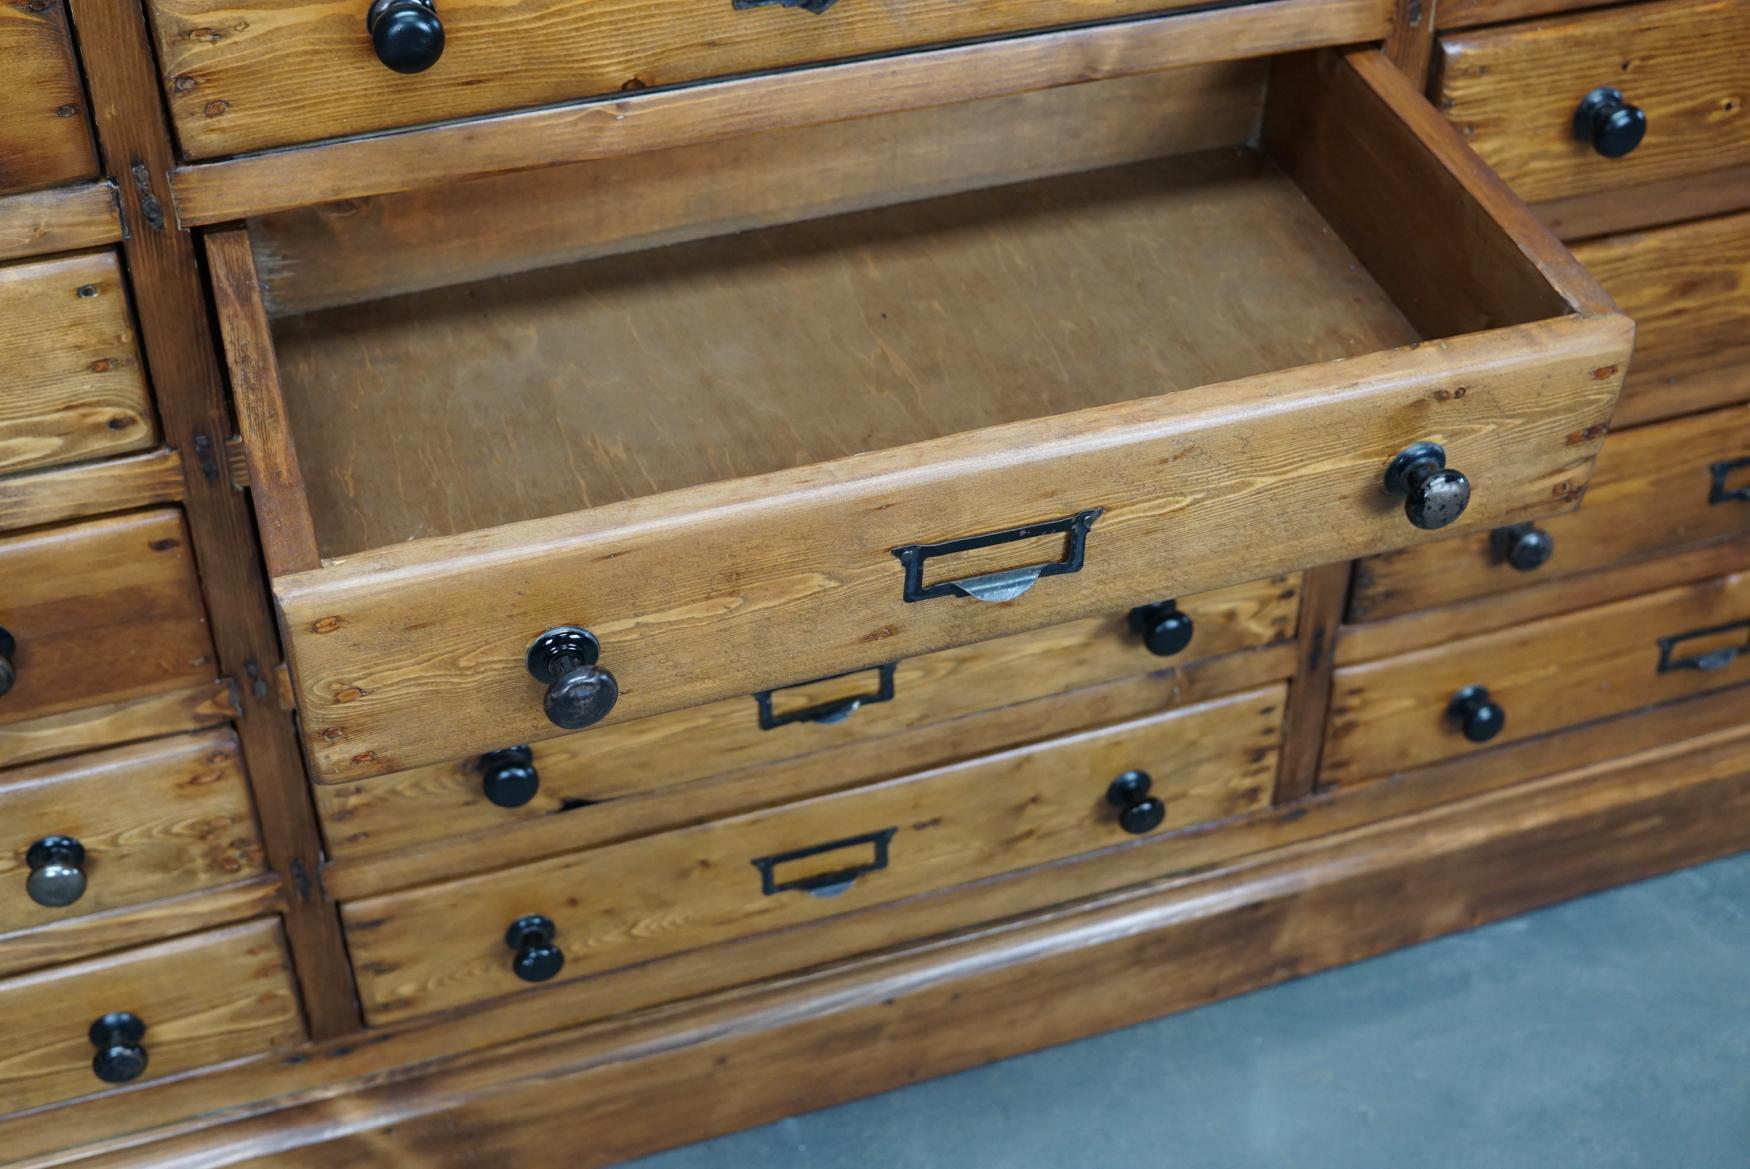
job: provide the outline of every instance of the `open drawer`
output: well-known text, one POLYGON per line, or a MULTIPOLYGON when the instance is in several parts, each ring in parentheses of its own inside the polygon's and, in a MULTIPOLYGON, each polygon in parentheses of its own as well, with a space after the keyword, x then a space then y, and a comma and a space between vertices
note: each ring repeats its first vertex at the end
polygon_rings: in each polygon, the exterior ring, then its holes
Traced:
POLYGON ((1224 63, 745 140, 699 198, 674 197, 706 152, 578 164, 258 221, 209 236, 209 251, 261 523, 311 757, 322 781, 353 780, 847 671, 1407 544, 1443 523, 1486 528, 1533 518, 1577 501, 1614 403, 1632 340, 1631 324, 1383 58, 1365 53, 1224 63), (1384 490, 1389 465, 1417 443, 1442 447, 1447 474, 1424 462, 1404 498, 1384 490), (866 165, 798 184, 799 156, 869 159, 866 165), (580 189, 612 206, 576 207, 580 189))

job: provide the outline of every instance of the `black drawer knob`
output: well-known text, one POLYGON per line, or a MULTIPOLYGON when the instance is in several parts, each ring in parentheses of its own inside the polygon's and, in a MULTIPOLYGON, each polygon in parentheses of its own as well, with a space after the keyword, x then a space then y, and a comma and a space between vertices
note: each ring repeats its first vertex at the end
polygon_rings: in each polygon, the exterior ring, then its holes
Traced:
POLYGON ((549 630, 536 639, 527 652, 526 665, 532 677, 548 685, 544 703, 545 714, 554 725, 567 729, 581 729, 597 723, 613 709, 619 694, 618 684, 612 673, 596 664, 600 657, 600 642, 588 629, 566 626, 549 630))
POLYGON ((539 773, 534 765, 532 749, 525 744, 484 754, 480 759, 484 793, 489 802, 499 807, 514 808, 528 804, 538 792, 540 784, 539 773))
POLYGON ((444 28, 435 10, 433 0, 374 0, 367 12, 366 23, 375 53, 381 62, 394 71, 405 74, 416 74, 431 68, 441 57, 445 43, 444 28))
POLYGON ((1136 835, 1146 834, 1158 828, 1164 820, 1165 806, 1161 800, 1149 795, 1153 778, 1145 771, 1133 770, 1121 774, 1111 782, 1107 791, 1107 802, 1119 809, 1118 823, 1125 832, 1136 835))
POLYGON ((75 904, 87 889, 87 876, 83 869, 85 849, 78 840, 65 836, 53 835, 38 840, 28 848, 26 858, 30 873, 26 881, 26 893, 36 904, 50 908, 60 908, 75 904))
POLYGON ((1491 543, 1498 562, 1504 563, 1521 572, 1535 571, 1549 561, 1554 551, 1553 537, 1546 531, 1528 522, 1494 529, 1491 534, 1491 543))
POLYGON ((148 1027, 139 1017, 129 1012, 113 1012, 102 1016, 92 1023, 88 1033, 90 1041, 97 1050, 93 1060, 93 1071, 105 1083, 125 1083, 138 1078, 147 1068, 148 1054, 141 1042, 148 1027))
POLYGON ((1505 726, 1506 712, 1502 706, 1493 701, 1487 688, 1480 685, 1470 685, 1458 691, 1449 704, 1447 714, 1458 726, 1466 739, 1474 743, 1488 742, 1497 736, 1505 726))
POLYGON ((1171 657, 1187 649, 1194 635, 1194 622, 1189 615, 1179 610, 1174 599, 1133 608, 1129 614, 1129 625, 1132 631, 1141 637, 1147 649, 1156 656, 1171 657))
POLYGON ((563 968, 565 959, 562 951, 553 941, 557 931, 555 923, 543 915, 528 915, 515 920, 508 929, 505 936, 506 943, 515 953, 512 963, 512 971, 521 980, 532 983, 544 982, 556 976, 563 968))
POLYGON ((1447 467, 1446 453, 1440 444, 1420 441, 1407 447, 1392 459, 1384 474, 1383 487, 1388 495, 1404 498, 1406 517, 1419 529, 1434 530, 1446 527, 1462 515, 1469 503, 1471 491, 1469 481, 1461 472, 1447 467))
POLYGON ((1643 110, 1627 102, 1619 89, 1607 86, 1597 88, 1587 94, 1575 111, 1573 122, 1573 137, 1582 142, 1589 142, 1598 155, 1612 159, 1626 156, 1640 144, 1647 130, 1647 116, 1643 110))
POLYGON ((16 638, 6 629, 0 626, 0 695, 6 694, 13 687, 17 676, 14 661, 17 649, 16 638))

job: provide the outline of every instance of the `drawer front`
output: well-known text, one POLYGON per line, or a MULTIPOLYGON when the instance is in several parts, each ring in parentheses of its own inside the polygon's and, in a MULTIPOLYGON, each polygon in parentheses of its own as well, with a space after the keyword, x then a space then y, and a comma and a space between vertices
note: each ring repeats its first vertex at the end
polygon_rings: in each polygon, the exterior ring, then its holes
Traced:
POLYGON ((622 0, 478 0, 466 5, 435 5, 443 30, 443 50, 435 65, 415 75, 395 72, 378 59, 364 19, 369 4, 313 0, 153 0, 151 8, 172 116, 185 155, 205 157, 716 77, 996 34, 1188 7, 1192 0, 979 0, 909 0, 904 6, 839 3, 817 13, 775 2, 739 5, 727 0, 682 0, 658 6, 622 0))
POLYGON ((1353 622, 1383 619, 1426 608, 1482 597, 1750 532, 1750 407, 1733 408, 1616 433, 1605 444, 1583 503, 1577 511, 1522 526, 1414 547, 1367 558, 1358 566, 1348 615, 1353 622))
POLYGON ((10 636, 12 685, 0 698, 0 726, 79 708, 183 688, 214 678, 215 670, 197 579, 180 513, 168 509, 103 519, 0 538, 0 578, 8 582, 0 595, 0 624, 10 636))
POLYGON ((1326 783, 1354 783, 1660 703, 1750 681, 1750 574, 1736 574, 1450 643, 1440 647, 1337 670, 1322 777, 1326 783))
POLYGON ((8 1039, 0 1060, 0 1099, 11 1112, 110 1090, 112 1083, 146 1083, 210 1065, 254 1055, 302 1040, 304 1030, 278 922, 263 920, 0 981, 0 1033, 8 1039), (103 1049, 94 1044, 94 1023, 123 1011, 145 1026, 135 1039, 124 1020, 102 1031, 103 1049), (100 1079, 99 1067, 113 1080, 100 1079))
POLYGON ((1151 652, 1126 615, 1096 618, 931 654, 789 690, 734 699, 455 762, 354 783, 317 785, 317 796, 332 857, 348 858, 500 826, 742 769, 806 756, 1007 706, 1292 638, 1299 602, 1298 577, 1281 577, 1187 598, 1169 614, 1159 609, 1139 614, 1160 630, 1159 649, 1173 650, 1172 634, 1189 632, 1189 642, 1166 657, 1151 652))
POLYGON ((1592 241, 1575 246, 1574 252, 1637 325, 1636 347, 1614 422, 1618 427, 1750 399, 1750 212, 1592 241))
POLYGON ((126 290, 115 254, 107 252, 0 266, 0 407, 0 474, 103 457, 150 447, 158 438, 134 333, 126 290))
MULTIPOLYGON (((1750 114, 1745 114, 1745 54, 1750 51, 1750 0, 1667 0, 1519 25, 1504 25, 1440 38, 1437 89, 1440 105, 1481 156, 1505 178, 1522 198, 1536 202, 1684 176, 1750 161, 1750 114), (1617 88, 1625 104, 1645 114, 1644 137, 1625 155, 1608 158, 1590 136, 1577 137, 1576 114, 1582 100, 1599 87, 1617 88)), ((1618 150, 1629 142, 1613 127, 1600 140, 1603 150, 1618 150)), ((1633 120, 1627 110, 1617 119, 1633 120)))
POLYGON ((507 945, 507 926, 530 914, 549 918, 567 979, 1134 841, 1107 793, 1117 776, 1138 769, 1153 777, 1148 796, 1164 806, 1132 808, 1132 828, 1147 830, 1149 812, 1162 813, 1156 833, 1227 817, 1266 805, 1275 773, 1285 687, 1275 687, 877 785, 467 880, 355 902, 341 909, 368 1019, 376 1023, 502 995, 524 987, 512 963, 530 962, 544 974, 556 956, 507 945))
POLYGON ((0 60, 5 62, 9 98, 5 118, 0 124, 0 194, 37 189, 94 177, 98 169, 87 109, 73 50, 63 0, 43 0, 0 7, 0 60))
POLYGON ((6 838, 0 844, 0 934, 215 886, 261 873, 265 867, 236 739, 228 730, 149 742, 0 773, 0 821, 6 838))

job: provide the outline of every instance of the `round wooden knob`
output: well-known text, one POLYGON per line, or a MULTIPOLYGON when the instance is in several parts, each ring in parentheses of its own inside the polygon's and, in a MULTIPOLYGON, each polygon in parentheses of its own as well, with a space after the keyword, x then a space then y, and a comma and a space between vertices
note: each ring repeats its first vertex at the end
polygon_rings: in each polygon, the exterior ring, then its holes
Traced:
POLYGON ((102 1016, 92 1023, 88 1033, 90 1041, 97 1050, 93 1060, 93 1071, 105 1083, 125 1083, 138 1078, 147 1068, 148 1054, 141 1042, 147 1029, 145 1023, 137 1016, 129 1012, 113 1012, 102 1016))
POLYGON ((1179 610, 1174 599, 1141 606, 1129 611, 1129 627, 1141 637, 1147 649, 1156 656, 1171 657, 1185 650, 1191 642, 1195 631, 1194 622, 1189 615, 1179 610))
POLYGON ((375 53, 381 62, 394 71, 405 74, 416 74, 431 68, 441 57, 445 43, 444 27, 435 10, 433 0, 374 0, 367 12, 366 23, 375 53))
POLYGON ((480 759, 484 793, 489 802, 499 807, 514 808, 528 804, 538 792, 540 784, 539 774, 534 765, 532 749, 525 744, 485 754, 480 759))
POLYGON ((581 729, 599 722, 613 709, 619 694, 618 684, 612 673, 596 664, 600 656, 600 642, 593 633, 580 627, 559 627, 542 634, 530 647, 525 661, 532 678, 549 685, 544 700, 544 712, 554 725, 567 729, 581 729))
POLYGON ((1597 154, 1612 159, 1626 156, 1642 142, 1647 130, 1647 116, 1643 110, 1627 102, 1619 89, 1606 86, 1594 89, 1581 101, 1574 114, 1573 133, 1577 140, 1590 143, 1597 154))
POLYGON ((62 908, 73 904, 81 898, 87 887, 87 876, 83 869, 85 850, 79 840, 59 835, 42 838, 27 849, 26 858, 30 873, 26 881, 26 893, 36 904, 50 908, 62 908))
POLYGON ((1125 832, 1135 835, 1147 834, 1160 826, 1164 819, 1165 811, 1164 802, 1149 795, 1153 778, 1145 771, 1133 770, 1119 775, 1110 784, 1107 793, 1107 801, 1119 810, 1118 823, 1125 832))
POLYGON ((564 966, 564 953, 553 941, 557 931, 555 923, 541 915, 528 915, 515 920, 508 929, 505 936, 506 943, 515 953, 512 962, 512 972, 521 980, 533 983, 545 982, 556 976, 564 966))
POLYGON ((0 626, 0 695, 7 694, 16 682, 16 669, 13 661, 17 651, 16 640, 10 631, 0 626))
POLYGON ((1415 527, 1426 530, 1440 529, 1454 522, 1467 508, 1471 493, 1469 481, 1461 472, 1447 467, 1445 449, 1437 443, 1418 442, 1398 453, 1391 461, 1384 474, 1383 487, 1388 495, 1404 498, 1406 516, 1415 527))
POLYGON ((1549 561, 1554 551, 1553 537, 1546 531, 1529 522, 1494 529, 1490 539, 1498 560, 1521 572, 1535 571, 1549 561))
POLYGON ((1474 743, 1484 743, 1496 737, 1504 727, 1506 716, 1505 708, 1493 701, 1487 688, 1479 684, 1462 688, 1449 703, 1448 715, 1457 725, 1466 739, 1474 743))

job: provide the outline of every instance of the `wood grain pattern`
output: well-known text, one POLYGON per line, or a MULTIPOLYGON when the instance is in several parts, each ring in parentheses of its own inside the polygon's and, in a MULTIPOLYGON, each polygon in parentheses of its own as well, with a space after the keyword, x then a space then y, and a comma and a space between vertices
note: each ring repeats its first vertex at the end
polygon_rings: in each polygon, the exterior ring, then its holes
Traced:
POLYGON ((41 760, 106 746, 214 726, 234 719, 238 714, 228 680, 222 679, 184 689, 96 706, 0 726, 0 756, 11 765, 41 760))
POLYGON ((236 739, 226 730, 124 746, 60 761, 0 772, 0 820, 5 826, 0 852, 0 934, 222 885, 262 873, 264 864, 236 739), (25 894, 26 853, 32 842, 49 835, 71 836, 84 846, 88 883, 84 895, 71 905, 58 908, 39 906, 25 894))
POLYGON ((1665 0, 1641 4, 1441 37, 1436 91, 1440 105, 1478 152, 1525 200, 1540 201, 1654 181, 1750 161, 1750 114, 1746 114, 1741 61, 1750 44, 1750 4, 1742 0, 1665 0), (1572 122, 1577 103, 1593 88, 1609 84, 1622 90, 1626 99, 1647 112, 1646 139, 1627 157, 1608 160, 1574 137, 1572 122))
POLYGON ((148 1025, 144 1040, 149 1062, 141 1083, 207 1065, 257 1054, 298 1041, 304 1035, 278 924, 263 920, 0 981, 0 1030, 10 1041, 0 1057, 0 1098, 19 1110, 107 1090, 92 1072, 93 1047, 86 1033, 93 1020, 110 1011, 131 1010, 148 1025))
MULTIPOLYGON (((1297 579, 1288 576, 1184 599, 1180 607, 1197 625, 1191 646, 1170 660, 1154 657, 1129 630, 1123 613, 957 648, 894 663, 892 700, 864 706, 844 723, 793 723, 763 731, 753 697, 742 697, 551 740, 533 751, 541 782, 535 798, 519 808, 498 808, 484 799, 479 757, 350 784, 318 785, 316 795, 331 858, 350 859, 470 832, 500 831, 482 851, 500 856, 508 845, 501 829, 520 821, 570 814, 582 804, 613 800, 747 768, 819 756, 818 770, 831 772, 838 787, 868 776, 859 767, 891 765, 883 752, 846 760, 841 749, 864 741, 923 730, 989 709, 1046 698, 1138 674, 1178 670, 1220 655, 1292 639, 1299 596, 1297 579)), ((774 694, 774 710, 780 713, 874 692, 879 682, 873 670, 774 694)), ((944 734, 940 749, 950 753, 959 736, 944 734)), ((912 768, 947 760, 952 756, 911 761, 912 768)), ((676 792, 675 801, 692 807, 695 799, 676 792)))
POLYGON ((1750 164, 1633 186, 1542 202, 1536 205, 1533 211, 1565 241, 1583 240, 1744 210, 1750 202, 1750 164))
POLYGON ((1499 24, 1608 5, 1611 0, 1440 0, 1436 24, 1439 29, 1462 28, 1488 24, 1499 24))
MULTIPOLYGON (((1744 847, 1750 788, 1740 740, 1633 766, 1573 773, 1548 782, 1315 842, 1271 856, 964 938, 620 1023, 564 1032, 357 1085, 354 1091, 309 1093, 286 1106, 108 1150, 92 1169, 132 1169, 152 1164, 253 1164, 275 1169, 380 1169, 411 1163, 460 1168, 487 1160, 533 1167, 599 1166, 1192 1006, 1744 847), (555 1125, 582 1126, 597 1136, 585 1145, 551 1140, 555 1125), (676 1095, 711 1107, 675 1109, 676 1095)), ((380 1046, 349 1056, 354 1062, 383 1055, 380 1046)))
POLYGON ((1637 345, 1614 424, 1628 426, 1750 398, 1750 214, 1741 214, 1586 242, 1573 250, 1638 324, 1637 345))
POLYGON ((1264 95, 1265 61, 1222 62, 872 117, 708 141, 678 148, 543 168, 292 211, 250 222, 250 233, 270 315, 280 316, 563 263, 1036 178, 1236 145, 1247 140, 1256 128, 1264 95))
POLYGON ((66 463, 143 449, 157 443, 157 430, 134 334, 126 288, 114 253, 101 253, 0 266, 0 363, 8 372, 0 382, 0 473, 66 463))
POLYGON ((68 29, 66 8, 60 0, 43 0, 39 3, 0 6, 0 62, 4 60, 10 100, 4 125, 0 130, 0 192, 26 191, 92 178, 97 172, 96 158, 78 69, 68 29))
MULTIPOLYGON (((730 938, 750 935, 1128 842, 1104 796, 1111 779, 1132 768, 1150 771, 1167 810, 1162 832, 1224 818, 1267 805, 1276 767, 1285 690, 1277 687, 867 788, 495 874, 342 906, 367 1020, 381 1022, 517 991, 503 935, 505 926, 523 913, 544 912, 556 922, 567 957, 560 979, 571 979, 730 938), (751 861, 891 827, 890 864, 826 899, 798 890, 765 894, 751 861)), ((870 860, 865 848, 789 862, 773 877, 780 884, 870 860)))
POLYGON ((115 188, 110 182, 104 181, 28 193, 0 196, 0 261, 103 246, 120 241, 122 233, 115 188))
MULTIPOLYGON (((1750 500, 1714 499, 1714 466, 1750 459, 1750 408, 1741 406, 1673 420, 1616 434, 1604 445, 1583 503, 1577 511, 1539 522, 1554 541, 1554 555, 1545 564, 1529 572, 1515 570, 1496 556, 1487 532, 1388 552, 1359 563, 1349 610, 1350 622, 1381 620, 1416 610, 1500 593, 1728 537, 1750 535, 1750 500)), ((1750 485, 1749 465, 1721 480, 1726 491, 1750 485)))
POLYGON ((68 467, 0 477, 0 531, 23 529, 181 500, 185 494, 181 453, 168 449, 159 450, 68 467))
POLYGON ((1334 651, 1350 586, 1351 566, 1347 562, 1317 567, 1305 573, 1297 638, 1298 662, 1290 683, 1286 709, 1283 752, 1274 797, 1275 804, 1290 804, 1309 794, 1316 785, 1335 665, 1334 651))
POLYGON ((1506 711, 1505 724, 1494 743, 1502 744, 1750 679, 1750 574, 1740 574, 1684 586, 1396 657, 1339 668, 1325 754, 1323 781, 1340 784, 1361 782, 1477 750, 1445 713, 1452 696, 1466 685, 1481 684, 1506 711), (1677 659, 1738 647, 1738 656, 1714 667, 1660 671, 1661 639, 1703 634, 1683 641, 1672 654, 1677 659))
POLYGON ((658 91, 636 92, 597 101, 331 143, 318 151, 286 151, 183 167, 175 171, 176 211, 185 226, 215 224, 321 203, 415 189, 486 175, 659 150, 772 129, 816 124, 1000 96, 1209 62, 1245 60, 1325 45, 1367 42, 1385 35, 1393 0, 1265 0, 1261 2, 1146 20, 1088 27, 658 91))
POLYGON ((199 586, 187 545, 187 533, 177 511, 165 509, 100 519, 0 538, 0 575, 9 583, 0 599, 0 623, 16 638, 16 683, 0 701, 0 726, 72 710, 185 689, 211 680, 216 673, 199 586))

